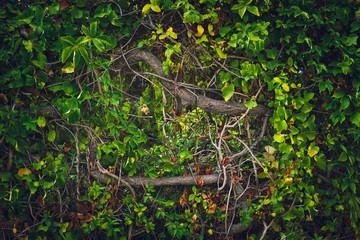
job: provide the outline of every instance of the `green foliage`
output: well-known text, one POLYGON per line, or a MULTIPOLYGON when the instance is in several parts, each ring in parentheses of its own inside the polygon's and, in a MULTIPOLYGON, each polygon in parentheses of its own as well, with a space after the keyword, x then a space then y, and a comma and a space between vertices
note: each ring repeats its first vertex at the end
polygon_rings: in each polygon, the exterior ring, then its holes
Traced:
POLYGON ((177 0, 139 1, 52 1, 36 2, 12 1, 3 4, 0 13, 0 153, 0 205, 7 224, 3 231, 7 238, 43 239, 50 236, 67 239, 99 237, 104 234, 113 239, 125 239, 134 228, 147 234, 139 237, 166 239, 204 239, 223 234, 216 226, 227 225, 232 219, 248 228, 246 234, 253 239, 260 238, 265 223, 273 223, 267 232, 268 239, 315 239, 344 237, 355 238, 360 231, 359 163, 360 111, 359 75, 360 53, 358 39, 360 27, 357 1, 302 1, 298 0, 286 1, 177 0), (254 111, 261 104, 269 109, 270 123, 260 143, 255 136, 261 136, 263 116, 242 118, 233 124, 230 116, 207 113, 199 108, 185 110, 175 91, 168 95, 160 87, 162 80, 148 73, 152 70, 143 62, 135 64, 123 61, 118 72, 117 60, 125 58, 120 54, 131 52, 133 48, 146 48, 161 59, 164 73, 180 83, 173 88, 190 89, 197 100, 204 95, 220 101, 239 103, 254 111), (156 187, 140 184, 133 195, 132 190, 110 180, 106 184, 91 176, 91 168, 119 176, 158 179, 171 176, 193 175, 199 186, 156 187), (241 200, 249 209, 241 209, 232 187, 221 188, 221 177, 218 185, 201 185, 201 174, 220 173, 225 169, 229 182, 242 184, 246 190, 241 200), (251 153, 228 159, 244 148, 244 142, 251 146, 251 153))

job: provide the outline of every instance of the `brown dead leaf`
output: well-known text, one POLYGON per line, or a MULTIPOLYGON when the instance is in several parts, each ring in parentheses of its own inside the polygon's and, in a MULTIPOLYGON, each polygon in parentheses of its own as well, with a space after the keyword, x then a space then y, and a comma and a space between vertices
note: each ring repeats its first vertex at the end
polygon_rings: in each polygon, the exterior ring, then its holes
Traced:
POLYGON ((197 183, 201 186, 205 185, 204 184, 204 182, 201 176, 198 176, 197 181, 197 183))
POLYGON ((212 204, 212 206, 211 204, 207 211, 208 214, 214 214, 216 210, 217 206, 216 204, 212 204))
POLYGON ((200 168, 198 164, 195 168, 195 172, 198 176, 200 172, 200 168))
POLYGON ((69 5, 66 0, 58 0, 59 6, 59 10, 61 11, 66 8, 70 6, 69 5))
POLYGON ((212 172, 212 168, 210 165, 210 167, 206 169, 206 175, 210 175, 212 172))
POLYGON ((187 188, 184 188, 183 194, 182 195, 179 199, 179 202, 182 207, 186 206, 184 205, 187 204, 188 192, 187 188))
POLYGON ((65 152, 69 152, 70 151, 72 147, 72 143, 68 140, 66 140, 66 143, 64 149, 65 152))

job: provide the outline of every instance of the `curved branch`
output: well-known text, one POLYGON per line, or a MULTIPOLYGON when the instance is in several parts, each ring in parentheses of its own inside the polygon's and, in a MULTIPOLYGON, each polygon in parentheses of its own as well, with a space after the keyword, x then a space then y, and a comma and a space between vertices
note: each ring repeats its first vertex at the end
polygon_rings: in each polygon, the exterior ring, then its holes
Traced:
MULTIPOLYGON (((236 115, 234 116, 240 115, 246 112, 248 108, 242 103, 236 103, 228 102, 220 100, 215 100, 211 98, 201 95, 195 93, 184 87, 180 87, 181 83, 177 83, 176 90, 174 90, 174 81, 172 81, 170 76, 165 74, 163 70, 163 66, 161 62, 155 55, 148 51, 143 49, 134 49, 126 54, 127 61, 132 63, 137 62, 144 62, 150 66, 160 77, 161 83, 172 93, 181 99, 181 103, 186 106, 198 107, 205 111, 214 113, 219 114, 236 115)), ((253 116, 265 115, 269 111, 265 106, 258 104, 258 106, 250 110, 249 114, 253 116)))

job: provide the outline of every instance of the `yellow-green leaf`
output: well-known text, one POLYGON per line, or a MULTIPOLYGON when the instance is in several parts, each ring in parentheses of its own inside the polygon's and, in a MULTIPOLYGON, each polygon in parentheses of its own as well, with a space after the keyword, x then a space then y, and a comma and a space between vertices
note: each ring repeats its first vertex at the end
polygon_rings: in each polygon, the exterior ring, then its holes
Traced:
POLYGON ((50 130, 48 134, 48 141, 50 141, 50 142, 54 141, 56 136, 56 132, 54 130, 50 130))
POLYGON ((195 36, 200 37, 202 36, 204 32, 204 28, 200 25, 198 25, 197 28, 197 33, 195 33, 195 36))
POLYGON ((65 67, 62 68, 62 72, 65 73, 73 73, 75 68, 75 66, 73 62, 68 63, 65 67))
POLYGON ((248 11, 253 14, 257 16, 260 16, 258 9, 256 6, 246 6, 247 10, 248 11))
POLYGON ((319 147, 315 145, 314 141, 313 143, 311 143, 308 149, 308 155, 311 157, 315 156, 319 151, 319 147))
POLYGON ((151 5, 151 9, 155 12, 161 12, 161 10, 159 6, 157 5, 151 5))
POLYGON ((227 101, 233 96, 234 92, 234 85, 232 84, 226 84, 221 90, 224 98, 225 100, 226 101, 227 101))
POLYGON ((211 36, 214 36, 215 34, 213 31, 213 26, 214 25, 210 24, 208 26, 208 31, 211 36))
POLYGON ((151 4, 147 4, 143 7, 142 12, 145 16, 148 12, 149 12, 151 8, 151 4))

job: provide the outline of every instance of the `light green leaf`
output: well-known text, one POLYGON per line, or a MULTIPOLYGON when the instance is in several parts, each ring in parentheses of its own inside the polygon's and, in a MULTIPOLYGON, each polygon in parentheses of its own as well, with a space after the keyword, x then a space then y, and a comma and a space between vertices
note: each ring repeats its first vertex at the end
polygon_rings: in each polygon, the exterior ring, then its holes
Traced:
POLYGON ((233 96, 234 92, 234 85, 232 84, 226 84, 221 90, 224 98, 225 100, 226 101, 227 101, 233 96))
POLYGON ((247 101, 245 104, 246 107, 250 109, 251 109, 257 106, 257 102, 254 100, 249 100, 251 101, 247 101))
POLYGON ((161 10, 159 6, 157 5, 151 5, 151 9, 155 12, 161 12, 161 10))
POLYGON ((358 111, 356 112, 351 116, 350 121, 357 126, 360 127, 360 112, 358 111))
POLYGON ((48 141, 50 141, 51 142, 55 140, 56 136, 56 132, 54 130, 50 130, 48 134, 48 141))

